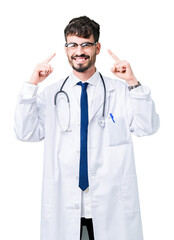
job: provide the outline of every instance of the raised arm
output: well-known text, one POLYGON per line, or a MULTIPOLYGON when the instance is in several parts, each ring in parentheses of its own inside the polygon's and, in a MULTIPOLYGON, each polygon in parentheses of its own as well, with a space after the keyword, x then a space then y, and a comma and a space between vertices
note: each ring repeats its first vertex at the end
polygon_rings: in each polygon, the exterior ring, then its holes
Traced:
POLYGON ((53 69, 49 63, 51 59, 56 55, 52 54, 51 56, 41 63, 36 66, 31 77, 29 82, 25 82, 21 91, 19 95, 17 104, 15 112, 15 125, 14 127, 17 139, 24 141, 41 141, 45 136, 45 129, 46 107, 46 96, 44 91, 38 95, 37 93, 38 89, 37 85, 48 77, 53 71, 53 69))
POLYGON ((126 107, 127 115, 130 131, 135 135, 140 137, 143 136, 150 135, 154 133, 159 129, 160 123, 158 114, 156 113, 155 104, 151 97, 151 92, 149 88, 143 85, 140 86, 132 70, 130 65, 127 61, 123 61, 118 58, 111 50, 108 50, 108 52, 115 61, 114 65, 111 70, 115 76, 119 77, 127 82, 128 86, 139 86, 135 88, 131 90, 130 91, 126 85, 126 107))

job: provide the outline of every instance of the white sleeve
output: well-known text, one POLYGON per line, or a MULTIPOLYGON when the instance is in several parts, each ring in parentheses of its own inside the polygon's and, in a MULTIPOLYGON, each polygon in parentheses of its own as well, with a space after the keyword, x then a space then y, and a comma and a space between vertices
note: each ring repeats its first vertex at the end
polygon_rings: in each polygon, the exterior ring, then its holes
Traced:
POLYGON ((15 121, 14 128, 16 135, 17 139, 21 140, 22 141, 40 141, 44 138, 45 134, 45 120, 46 102, 44 94, 44 92, 38 95, 37 96, 38 86, 28 83, 24 83, 21 91, 18 97, 18 100, 15 112, 15 121))
POLYGON ((151 97, 151 92, 149 88, 145 86, 142 85, 132 90, 131 91, 127 90, 127 105, 126 105, 128 121, 129 122, 130 130, 133 134, 139 137, 153 134, 154 133, 159 129, 160 123, 158 114, 156 113, 155 104, 151 97))

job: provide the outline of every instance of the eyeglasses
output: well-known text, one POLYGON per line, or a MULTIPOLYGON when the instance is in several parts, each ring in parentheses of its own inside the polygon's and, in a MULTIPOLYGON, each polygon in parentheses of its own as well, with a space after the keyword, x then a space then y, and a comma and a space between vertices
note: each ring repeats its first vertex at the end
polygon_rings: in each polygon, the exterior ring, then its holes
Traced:
POLYGON ((97 43, 98 42, 93 43, 87 42, 85 42, 81 44, 73 43, 65 43, 65 47, 67 47, 69 49, 75 49, 79 46, 80 46, 84 49, 87 49, 91 47, 92 46, 96 45, 97 43))

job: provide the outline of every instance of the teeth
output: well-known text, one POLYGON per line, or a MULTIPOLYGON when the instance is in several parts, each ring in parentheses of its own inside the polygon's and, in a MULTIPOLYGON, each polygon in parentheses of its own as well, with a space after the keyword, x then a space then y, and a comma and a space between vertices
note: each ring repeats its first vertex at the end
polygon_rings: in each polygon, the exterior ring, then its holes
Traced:
POLYGON ((79 61, 84 61, 86 59, 76 59, 79 61))
POLYGON ((87 59, 85 58, 75 58, 76 61, 81 62, 85 61, 87 59))

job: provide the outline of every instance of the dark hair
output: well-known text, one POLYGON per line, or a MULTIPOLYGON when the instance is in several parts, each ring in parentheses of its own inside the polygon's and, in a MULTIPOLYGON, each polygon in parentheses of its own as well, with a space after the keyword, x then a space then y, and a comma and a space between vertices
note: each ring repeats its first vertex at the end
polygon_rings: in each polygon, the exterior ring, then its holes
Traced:
POLYGON ((79 37, 88 38, 92 35, 94 36, 94 41, 97 42, 98 42, 99 37, 100 33, 100 25, 93 20, 92 20, 86 16, 81 16, 83 17, 73 18, 66 27, 64 31, 65 39, 66 41, 68 35, 74 35, 79 37))

